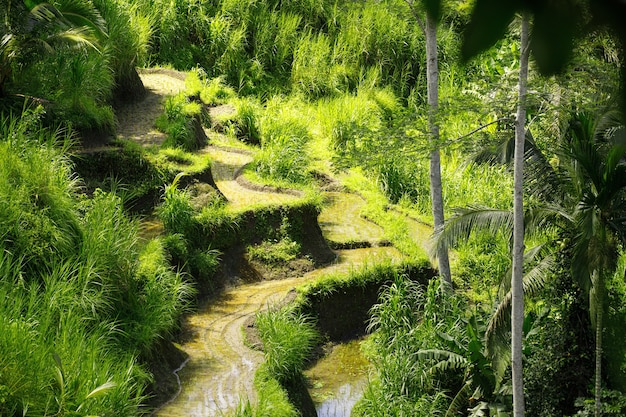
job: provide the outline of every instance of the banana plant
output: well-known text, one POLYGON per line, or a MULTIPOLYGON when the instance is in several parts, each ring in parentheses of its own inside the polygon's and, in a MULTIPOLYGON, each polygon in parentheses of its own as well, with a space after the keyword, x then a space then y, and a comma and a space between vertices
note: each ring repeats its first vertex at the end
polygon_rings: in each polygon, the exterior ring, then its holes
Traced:
MULTIPOLYGON (((502 356, 497 354, 488 348, 488 341, 486 334, 489 325, 483 322, 479 315, 475 314, 465 321, 465 330, 462 336, 456 337, 439 331, 438 335, 448 348, 444 349, 423 349, 417 352, 419 360, 431 363, 428 372, 434 376, 451 371, 456 372, 461 372, 463 376, 461 386, 454 395, 446 412, 445 417, 454 417, 462 414, 470 417, 489 416, 509 417, 512 405, 512 385, 505 377, 505 370, 510 364, 510 359, 507 355, 502 356)), ((537 329, 535 325, 541 317, 533 314, 527 314, 524 319, 523 331, 524 339, 534 334, 537 329)))

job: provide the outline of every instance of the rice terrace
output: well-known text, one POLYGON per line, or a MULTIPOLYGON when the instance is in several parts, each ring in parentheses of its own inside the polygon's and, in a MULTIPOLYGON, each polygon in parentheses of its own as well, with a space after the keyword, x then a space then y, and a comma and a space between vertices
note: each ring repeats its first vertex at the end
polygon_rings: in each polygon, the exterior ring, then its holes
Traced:
POLYGON ((0 0, 0 416, 310 417, 491 416, 626 416, 626 127, 626 63, 624 59, 626 6, 619 0, 564 0, 556 2, 476 0, 171 0, 0 0))

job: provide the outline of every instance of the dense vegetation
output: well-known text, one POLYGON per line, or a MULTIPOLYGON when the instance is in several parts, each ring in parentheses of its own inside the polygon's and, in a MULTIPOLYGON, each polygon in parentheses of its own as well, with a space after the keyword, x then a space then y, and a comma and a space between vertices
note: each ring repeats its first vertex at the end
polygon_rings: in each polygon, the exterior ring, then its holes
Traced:
MULTIPOLYGON (((244 175, 255 182, 303 190, 302 206, 315 210, 322 202, 313 195, 330 176, 368 200, 363 215, 385 228, 386 238, 412 260, 425 256, 410 238, 398 212, 431 222, 429 188, 425 58, 425 39, 410 3, 398 0, 366 1, 222 1, 56 0, 51 2, 0 0, 0 299, 0 415, 136 415, 144 412, 151 376, 146 365, 157 353, 157 343, 176 332, 180 316, 196 292, 214 288, 220 250, 246 240, 237 229, 247 214, 228 211, 218 193, 198 193, 179 171, 202 173, 211 162, 193 152, 205 144, 196 134, 202 124, 227 134, 228 145, 252 149, 255 159, 244 175), (117 150, 95 162, 78 153, 82 143, 97 137, 115 138, 115 108, 144 93, 136 68, 158 65, 189 71, 186 93, 168 99, 157 127, 169 135, 163 149, 141 149, 117 137, 117 150), (154 240, 140 237, 138 215, 155 208, 166 232, 154 240), (211 121, 207 107, 229 103, 236 112, 211 121), (109 167, 117 159, 119 168, 99 179, 98 166, 109 167)), ((444 2, 439 28, 440 112, 443 188, 448 227, 439 240, 453 247, 453 293, 439 286, 437 279, 422 287, 399 276, 373 310, 368 353, 378 372, 355 413, 361 415, 493 415, 510 411, 510 360, 506 346, 510 259, 510 211, 512 207, 511 144, 519 54, 517 21, 502 29, 502 40, 466 64, 459 63, 462 34, 470 25, 471 0, 444 2)), ((595 327, 604 328, 603 415, 625 414, 626 354, 619 335, 626 319, 626 286, 624 282, 624 124, 619 105, 619 71, 624 59, 614 33, 600 29, 576 38, 570 61, 560 74, 546 77, 531 69, 527 106, 528 214, 526 291, 528 295, 524 342, 527 414, 545 416, 592 415, 595 327)), ((279 227, 266 230, 267 240, 251 242, 250 256, 277 264, 303 255, 291 217, 267 208, 259 216, 279 227)), ((274 361, 270 344, 269 362, 258 378, 263 391, 281 398, 280 383, 300 370, 274 361)), ((270 337, 277 320, 310 326, 306 319, 278 313, 260 322, 270 337)))

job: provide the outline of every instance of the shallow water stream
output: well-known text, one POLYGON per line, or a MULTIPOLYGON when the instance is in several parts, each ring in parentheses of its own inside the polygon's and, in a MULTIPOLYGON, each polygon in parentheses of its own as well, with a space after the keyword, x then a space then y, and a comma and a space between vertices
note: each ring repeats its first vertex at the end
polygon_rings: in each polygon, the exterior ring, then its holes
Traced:
MULTIPOLYGON (((339 251, 338 262, 321 269, 316 270, 302 277, 283 280, 267 281, 242 285, 228 289, 194 314, 186 318, 184 326, 189 337, 179 347, 189 355, 188 363, 178 372, 181 382, 181 391, 179 395, 156 412, 156 416, 220 416, 235 408, 240 400, 249 399, 254 402, 255 394, 253 387, 254 372, 263 359, 263 354, 246 346, 243 339, 242 327, 248 319, 259 311, 283 299, 290 290, 326 273, 341 271, 346 271, 367 260, 390 258, 400 259, 401 255, 393 247, 339 251)), ((335 374, 334 378, 344 378, 335 374)))
POLYGON ((367 381, 368 372, 370 368, 370 364, 361 352, 361 339, 334 346, 329 353, 312 367, 304 372, 310 386, 309 391, 316 406, 318 417, 348 417, 354 405, 360 398, 367 381))

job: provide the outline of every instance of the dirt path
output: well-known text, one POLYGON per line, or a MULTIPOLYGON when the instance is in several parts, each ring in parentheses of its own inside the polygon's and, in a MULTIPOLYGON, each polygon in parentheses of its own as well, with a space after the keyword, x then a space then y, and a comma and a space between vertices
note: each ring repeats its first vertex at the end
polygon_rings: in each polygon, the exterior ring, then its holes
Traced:
POLYGON ((295 200, 297 197, 293 195, 285 193, 278 193, 258 190, 243 186, 237 179, 239 172, 244 166, 252 161, 252 156, 244 151, 237 151, 213 146, 209 146, 202 150, 210 154, 212 162, 211 168, 213 177, 216 184, 219 189, 228 200, 231 207, 235 210, 260 204, 279 204, 295 200))
POLYGON ((134 141, 144 146, 160 145, 166 138, 165 134, 156 130, 155 121, 163 111, 163 102, 169 96, 175 95, 185 89, 185 73, 166 69, 145 69, 138 72, 146 89, 146 95, 142 100, 127 105, 117 111, 118 125, 117 133, 119 137, 134 141))

